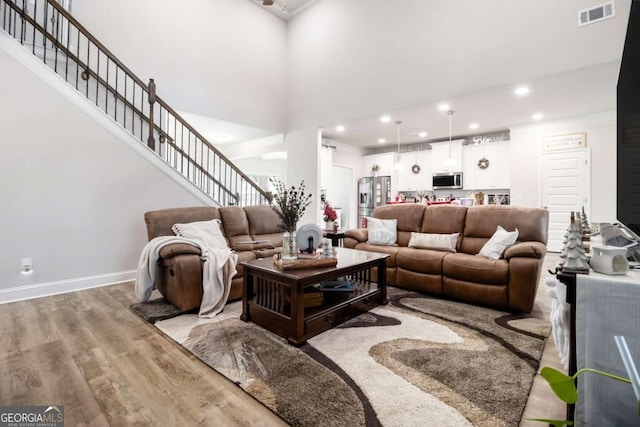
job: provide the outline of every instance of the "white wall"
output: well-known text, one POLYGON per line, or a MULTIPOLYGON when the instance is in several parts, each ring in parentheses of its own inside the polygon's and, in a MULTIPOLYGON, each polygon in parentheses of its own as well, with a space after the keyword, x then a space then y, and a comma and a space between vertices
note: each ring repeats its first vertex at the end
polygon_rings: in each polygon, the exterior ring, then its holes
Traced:
POLYGON ((154 77, 159 96, 176 109, 281 133, 285 131, 286 23, 245 0, 185 0, 179 1, 157 0, 77 0, 72 3, 72 14, 111 51, 145 82, 154 77))
POLYGON ((337 148, 333 153, 332 158, 332 163, 333 167, 344 168, 350 168, 353 172, 350 182, 342 182, 340 200, 348 200, 347 204, 342 206, 348 217, 348 221, 342 225, 343 229, 357 228, 358 201, 357 196, 357 184, 359 178, 366 175, 363 170, 363 161, 362 156, 367 153, 364 148, 343 143, 331 140, 326 141, 337 148))
POLYGON ((258 157, 251 157, 249 158, 237 159, 233 161, 246 175, 255 175, 276 176, 284 182, 287 182, 287 160, 263 160, 258 157))
POLYGON ((577 11, 598 4, 581 0, 502 1, 498 0, 469 1, 451 0, 324 0, 316 3, 290 21, 288 32, 288 110, 289 130, 311 126, 333 126, 339 122, 442 101, 457 95, 476 92, 487 88, 525 81, 546 75, 619 60, 624 40, 630 0, 616 0, 617 18, 580 28, 576 24, 577 11), (513 76, 519 76, 518 82, 512 82, 513 76))
POLYGON ((312 202, 307 208, 299 224, 311 223, 320 224, 322 220, 320 208, 320 198, 321 180, 319 167, 321 155, 321 130, 314 128, 308 128, 289 133, 285 137, 285 144, 288 153, 287 170, 287 179, 286 184, 297 188, 304 179, 306 191, 312 194, 312 202))
POLYGON ((0 302, 14 298, 103 284, 132 278, 141 250, 147 239, 143 215, 145 211, 169 207, 203 205, 199 201, 117 139, 113 135, 0 48, 0 67, 2 74, 0 81, 0 125, 3 131, 2 144, 2 167, 0 171, 0 278, 0 302), (32 257, 34 270, 31 274, 21 274, 21 258, 32 257))
POLYGON ((585 132, 587 136, 587 146, 591 151, 591 211, 589 220, 593 222, 610 222, 616 219, 616 137, 617 133, 615 112, 610 112, 579 117, 560 121, 542 122, 532 125, 511 128, 511 198, 511 204, 534 207, 541 207, 541 166, 543 139, 548 136, 585 132))

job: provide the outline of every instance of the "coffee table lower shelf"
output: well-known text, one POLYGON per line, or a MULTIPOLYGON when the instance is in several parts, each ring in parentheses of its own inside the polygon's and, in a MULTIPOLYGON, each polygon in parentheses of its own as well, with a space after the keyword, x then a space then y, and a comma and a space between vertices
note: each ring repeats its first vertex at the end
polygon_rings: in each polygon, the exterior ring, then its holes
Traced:
POLYGON ((305 308, 301 326, 298 330, 303 333, 297 333, 291 329, 297 329, 295 317, 286 310, 279 312, 261 305, 255 301, 249 301, 249 307, 250 319, 246 319, 243 312, 242 320, 248 320, 269 330, 287 339, 289 343, 298 346, 304 344, 306 340, 370 310, 375 306, 386 303, 381 301, 381 293, 376 284, 358 284, 359 288, 367 287, 371 290, 340 293, 341 294, 325 293, 325 303, 321 306, 305 308))

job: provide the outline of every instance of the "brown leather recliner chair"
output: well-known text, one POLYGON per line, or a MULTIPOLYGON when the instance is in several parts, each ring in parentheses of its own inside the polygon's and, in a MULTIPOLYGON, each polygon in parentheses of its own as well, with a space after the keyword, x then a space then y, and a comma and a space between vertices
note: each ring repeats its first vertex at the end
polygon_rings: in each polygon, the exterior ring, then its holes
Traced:
MULTIPOLYGON (((144 216, 149 240, 159 236, 174 236, 172 229, 174 224, 221 219, 222 229, 229 247, 237 253, 239 263, 260 257, 268 257, 281 251, 283 231, 279 227, 279 218, 269 205, 241 207, 201 207, 175 208, 146 212, 144 216)), ((200 258, 201 253, 199 249, 187 244, 172 244, 161 248, 155 280, 157 288, 165 299, 183 311, 187 311, 199 307, 202 296, 202 262, 200 258)), ((243 267, 238 264, 237 268, 238 272, 232 281, 229 297, 230 301, 240 299, 242 295, 243 267)))

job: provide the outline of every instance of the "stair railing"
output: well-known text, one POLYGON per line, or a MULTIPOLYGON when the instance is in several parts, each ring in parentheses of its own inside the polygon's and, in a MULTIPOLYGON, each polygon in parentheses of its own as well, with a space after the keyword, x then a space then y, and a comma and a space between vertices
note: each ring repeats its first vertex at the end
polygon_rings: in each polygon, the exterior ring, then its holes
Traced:
POLYGON ((228 159, 163 100, 156 93, 156 84, 152 78, 147 85, 119 60, 55 0, 0 0, 0 14, 3 29, 10 35, 30 50, 55 72, 169 164, 221 205, 251 205, 268 203, 270 196, 228 159))

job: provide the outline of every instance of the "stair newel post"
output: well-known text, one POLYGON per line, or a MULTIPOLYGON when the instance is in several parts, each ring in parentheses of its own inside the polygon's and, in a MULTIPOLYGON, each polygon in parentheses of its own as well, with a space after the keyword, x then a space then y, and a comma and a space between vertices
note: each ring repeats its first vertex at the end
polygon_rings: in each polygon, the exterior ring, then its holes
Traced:
POLYGON ((149 108, 149 126, 148 147, 155 151, 154 126, 154 105, 156 101, 156 87, 154 79, 150 79, 148 87, 149 91, 148 96, 149 108))

